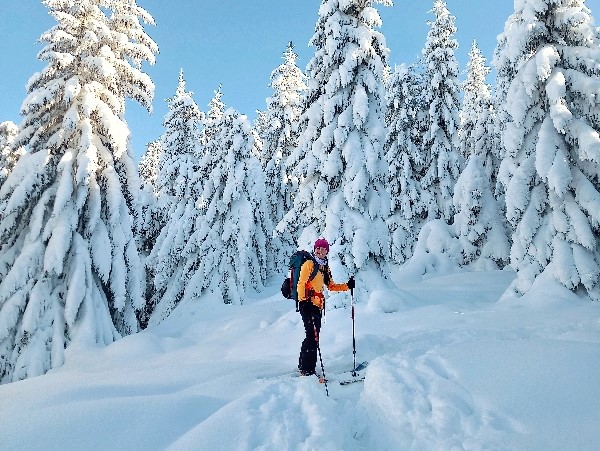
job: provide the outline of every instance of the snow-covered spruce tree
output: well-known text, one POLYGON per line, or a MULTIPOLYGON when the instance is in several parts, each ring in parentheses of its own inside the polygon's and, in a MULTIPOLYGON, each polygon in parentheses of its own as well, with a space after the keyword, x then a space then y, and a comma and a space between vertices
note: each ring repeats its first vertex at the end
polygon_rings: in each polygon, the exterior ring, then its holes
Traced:
POLYGON ((414 131, 418 126, 418 113, 419 109, 418 100, 420 92, 413 66, 400 65, 396 67, 387 84, 386 97, 386 116, 387 134, 384 146, 385 155, 389 170, 387 180, 387 185, 391 198, 391 215, 387 221, 391 236, 391 256, 393 261, 400 264, 411 256, 414 242, 420 228, 419 223, 424 212, 421 189, 418 180, 424 170, 423 159, 420 146, 413 141, 414 131))
POLYGON ((131 96, 149 109, 154 87, 150 78, 139 69, 142 61, 153 63, 157 47, 143 31, 138 19, 153 24, 153 18, 133 1, 75 0, 45 0, 46 5, 58 24, 40 37, 47 45, 37 56, 48 65, 30 79, 22 111, 24 118, 15 145, 28 147, 28 152, 21 157, 0 190, 0 241, 5 244, 0 251, 0 381, 9 382, 41 374, 63 363, 65 348, 72 346, 103 345, 138 329, 136 311, 144 306, 141 286, 142 270, 134 238, 131 205, 137 198, 139 178, 128 148, 128 128, 123 119, 126 98, 131 96), (120 22, 125 17, 129 18, 126 25, 120 22))
POLYGON ((219 133, 221 125, 221 120, 225 110, 225 105, 222 99, 222 95, 221 86, 219 86, 210 102, 208 106, 209 108, 203 123, 204 127, 201 133, 201 144, 206 145, 215 135, 219 133))
POLYGON ((517 69, 508 57, 507 50, 509 35, 513 27, 517 27, 520 20, 519 15, 515 12, 506 20, 504 31, 497 36, 497 42, 494 53, 492 64, 496 72, 495 83, 493 93, 496 120, 495 121, 495 135, 499 137, 499 141, 496 147, 496 154, 499 160, 504 159, 505 151, 502 145, 502 137, 506 124, 510 121, 510 116, 506 110, 507 104, 506 99, 508 94, 508 90, 517 73, 517 69))
POLYGON ((474 154, 482 156, 484 167, 493 188, 495 188, 498 170, 500 162, 496 155, 495 147, 498 142, 495 133, 495 113, 493 101, 490 90, 490 86, 486 83, 486 77, 490 70, 485 64, 485 58, 474 40, 469 55, 470 59, 467 65, 467 77, 463 85, 464 96, 460 116, 460 126, 458 131, 459 145, 462 155, 465 159, 474 154))
POLYGON ((249 289, 261 290, 266 279, 269 265, 268 244, 274 231, 268 210, 264 187, 265 177, 259 161, 254 154, 254 138, 249 120, 230 107, 213 127, 216 133, 206 145, 206 151, 200 163, 198 181, 202 194, 198 202, 203 214, 199 218, 195 229, 181 255, 185 262, 177 274, 185 283, 184 299, 194 299, 208 291, 218 293, 225 303, 242 304, 249 289))
MULTIPOLYGON (((254 121, 252 127, 253 132, 257 141, 254 146, 258 148, 260 154, 262 155, 265 137, 268 129, 270 128, 268 122, 268 114, 266 111, 256 110, 256 116, 254 121)), ((268 161, 261 161, 261 165, 265 168, 268 161)))
MULTIPOLYGON (((381 265, 389 256, 389 235, 385 220, 389 213, 389 196, 384 187, 387 167, 383 154, 383 143, 385 139, 383 71, 387 53, 384 36, 374 29, 382 24, 379 15, 372 5, 374 0, 323 0, 319 9, 319 18, 310 44, 315 47, 315 54, 307 66, 309 80, 305 107, 301 119, 301 133, 298 147, 292 154, 289 161, 300 181, 299 190, 294 200, 294 207, 277 226, 279 233, 292 229, 292 235, 299 236, 304 226, 310 236, 307 241, 322 235, 335 244, 332 249, 351 273, 363 268, 370 259, 381 265)), ((377 3, 390 4, 389 0, 382 0, 377 3)))
MULTIPOLYGON (((152 249, 161 230, 166 222, 165 218, 161 215, 162 211, 158 205, 158 197, 156 187, 156 183, 159 163, 162 153, 162 146, 160 140, 156 140, 148 143, 146 152, 141 158, 138 166, 140 175, 141 183, 139 206, 136 219, 136 229, 138 245, 145 269, 145 283, 144 288, 145 292, 144 299, 149 300, 153 291, 153 284, 152 273, 146 265, 146 259, 152 249)), ((142 311, 138 313, 141 328, 145 328, 147 324, 148 311, 151 305, 146 301, 146 306, 142 311)))
POLYGON ((157 188, 157 179, 160 160, 163 152, 162 145, 160 140, 156 140, 147 144, 147 149, 140 159, 138 170, 140 175, 142 186, 146 184, 153 188, 155 191, 157 188))
POLYGON ((392 75, 392 69, 389 64, 390 63, 386 63, 384 66, 382 74, 382 80, 386 88, 392 75))
POLYGON ((509 244, 503 216, 496 200, 487 174, 484 167, 484 156, 473 152, 468 161, 456 184, 453 199, 456 212, 453 225, 460 244, 460 250, 462 254, 457 260, 463 266, 468 265, 477 270, 491 270, 501 268, 508 264, 509 254, 509 244))
POLYGON ((467 67, 467 78, 463 85, 464 96, 460 117, 461 122, 458 134, 462 156, 470 159, 456 184, 454 195, 456 233, 461 243, 462 265, 468 264, 476 269, 490 269, 501 268, 508 264, 509 234, 503 207, 492 194, 496 192, 497 176, 500 164, 495 147, 499 142, 496 132, 495 109, 489 86, 485 80, 490 70, 485 64, 485 59, 474 40, 469 54, 470 58, 467 67))
MULTIPOLYGON (((506 99, 509 87, 516 75, 517 68, 507 58, 506 48, 508 40, 506 33, 518 22, 518 14, 514 13, 505 21, 505 31, 497 36, 497 44, 494 50, 494 54, 492 62, 496 72, 495 83, 493 93, 494 115, 494 133, 495 143, 492 149, 495 157, 499 163, 503 160, 506 153, 502 141, 502 136, 507 124, 510 120, 510 116, 506 110, 507 104, 506 99)), ((497 177, 494 189, 496 196, 505 214, 505 188, 499 180, 505 177, 497 173, 497 177)), ((498 173, 502 169, 498 168, 498 173)))
POLYGON ((160 230, 165 222, 161 217, 159 213, 156 183, 157 179, 159 162, 162 154, 162 147, 160 139, 152 142, 148 143, 146 152, 142 156, 138 166, 138 170, 140 175, 141 189, 139 202, 140 206, 136 220, 137 225, 136 229, 138 237, 138 245, 142 255, 147 256, 152 248, 160 230))
MULTIPOLYGON (((298 124, 303 102, 303 96, 306 89, 306 77, 296 64, 298 56, 294 51, 291 41, 283 55, 284 63, 277 67, 271 74, 271 86, 274 90, 273 95, 267 99, 267 110, 265 119, 267 127, 262 134, 262 155, 266 162, 266 196, 273 223, 276 224, 283 219, 284 214, 292 209, 294 195, 297 190, 297 182, 288 172, 286 162, 292 151, 298 144, 298 124)), ((278 249, 276 267, 283 267, 283 262, 291 253, 289 249, 278 249)))
POLYGON ((177 90, 173 98, 167 100, 169 109, 163 123, 165 130, 161 138, 162 156, 160 160, 157 181, 158 196, 154 227, 157 237, 146 262, 149 285, 153 285, 144 317, 145 323, 149 320, 153 311, 157 308, 161 311, 160 320, 164 319, 177 304, 183 292, 183 281, 178 277, 174 277, 183 261, 181 254, 193 230, 194 224, 199 214, 196 204, 198 193, 194 189, 200 156, 202 152, 200 140, 201 134, 201 126, 204 116, 193 99, 193 93, 187 91, 182 70, 180 72, 177 90), (176 298, 172 298, 173 284, 178 286, 176 298), (157 221, 161 225, 156 229, 157 221))
POLYGON ((500 176, 506 191, 507 218, 515 229, 511 251, 511 264, 517 272, 517 277, 510 289, 519 294, 527 292, 541 272, 551 276, 571 290, 584 290, 593 300, 600 300, 600 252, 598 239, 600 232, 600 100, 596 94, 600 89, 600 48, 590 11, 581 0, 516 1, 515 11, 507 23, 504 33, 507 42, 496 60, 501 67, 508 66, 503 72, 515 74, 507 90, 505 109, 510 117, 501 138, 506 154, 501 164, 500 176))
POLYGON ((168 228, 163 228, 152 251, 146 264, 154 272, 152 277, 155 292, 150 299, 148 310, 152 314, 149 318, 149 324, 154 325, 164 321, 183 298, 186 287, 202 256, 198 252, 198 247, 195 240, 191 238, 199 224, 200 218, 204 213, 204 203, 200 201, 204 187, 204 183, 210 176, 211 168, 208 163, 210 156, 208 152, 217 148, 214 140, 221 135, 223 124, 222 120, 225 108, 222 98, 221 86, 219 86, 209 104, 207 112, 202 123, 203 127, 200 132, 200 144, 192 179, 187 182, 187 203, 179 202, 175 204, 178 209, 168 224, 168 228))
POLYGON ((156 187, 156 183, 158 172, 158 165, 162 152, 162 147, 160 141, 156 140, 148 144, 146 153, 142 156, 138 165, 140 176, 141 185, 138 215, 136 219, 137 225, 136 229, 138 237, 138 245, 142 255, 147 256, 151 250, 161 229, 164 225, 166 221, 162 216, 158 207, 158 200, 156 187))
POLYGON ((433 201, 428 203, 428 219, 442 218, 450 224, 453 217, 453 209, 452 198, 455 184, 460 172, 462 160, 454 142, 459 124, 459 111, 460 107, 458 73, 458 64, 454 54, 459 45, 453 37, 456 31, 455 18, 449 12, 443 0, 435 0, 432 11, 435 17, 434 22, 429 22, 430 28, 422 55, 424 68, 423 103, 428 110, 428 114, 423 146, 427 171, 421 180, 422 188, 433 197, 433 201))
POLYGON ((15 149, 12 145, 18 133, 18 126, 11 121, 7 121, 0 123, 0 187, 4 181, 12 170, 17 161, 24 154, 24 148, 19 148, 15 149))
POLYGON ((490 68, 485 65, 485 58, 474 40, 469 53, 469 60, 467 64, 466 75, 466 79, 462 85, 464 95, 461 108, 459 115, 460 121, 460 126, 458 130, 459 146, 462 155, 466 160, 473 153, 479 154, 482 152, 476 152, 475 148, 481 148, 481 144, 477 142, 480 137, 474 134, 478 123, 480 114, 490 100, 491 97, 489 85, 486 84, 486 76, 490 73, 490 68))
POLYGON ((138 217, 137 226, 138 238, 140 242, 140 249, 146 256, 152 248, 159 231, 164 225, 166 221, 160 214, 158 203, 157 180, 160 160, 163 152, 161 140, 156 140, 148 143, 146 152, 141 158, 138 167, 141 185, 140 202, 140 209, 138 217))
POLYGON ((165 117, 163 124, 165 130, 161 138, 162 153, 159 163, 156 185, 160 207, 168 214, 173 204, 178 202, 189 194, 189 186, 194 174, 200 152, 201 126, 204 116, 193 99, 193 93, 186 91, 186 86, 183 71, 180 71, 176 92, 173 98, 167 100, 169 111, 165 117))
MULTIPOLYGON (((154 20, 149 13, 137 5, 137 0, 109 0, 101 0, 110 7, 111 14, 109 19, 111 28, 120 41, 121 45, 114 45, 114 56, 117 60, 124 60, 134 65, 123 69, 127 82, 122 84, 125 97, 134 100, 143 105, 147 105, 148 111, 151 112, 151 105, 154 95, 154 84, 148 75, 140 71, 142 64, 147 61, 154 65, 155 55, 158 51, 158 46, 146 33, 143 25, 140 21, 154 25, 154 20), (136 80, 137 76, 141 79, 142 83, 136 80), (150 86, 150 91, 145 87, 150 86)), ((134 155, 133 150, 128 142, 127 152, 130 158, 119 158, 114 161, 116 172, 120 175, 120 179, 123 186, 123 193, 128 206, 135 216, 139 216, 139 204, 137 200, 140 184, 138 167, 134 162, 134 155), (134 176, 124 177, 124 174, 129 174, 134 176)), ((124 106, 119 117, 126 123, 124 116, 125 107, 124 106)), ((133 226, 135 231, 136 221, 133 226)))

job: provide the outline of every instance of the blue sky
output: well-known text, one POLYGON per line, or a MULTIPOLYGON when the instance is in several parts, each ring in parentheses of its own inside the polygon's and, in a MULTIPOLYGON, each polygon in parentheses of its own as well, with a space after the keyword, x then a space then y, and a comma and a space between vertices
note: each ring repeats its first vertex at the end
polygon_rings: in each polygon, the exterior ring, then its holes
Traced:
MULTIPOLYGON (((270 72, 282 62, 281 56, 289 41, 294 42, 300 68, 304 69, 315 50, 307 46, 317 19, 320 0, 221 0, 217 2, 205 0, 138 0, 138 4, 151 13, 157 22, 155 27, 147 26, 147 32, 158 44, 160 51, 155 66, 145 67, 157 87, 151 116, 143 108, 131 102, 127 106, 126 118, 132 133, 132 143, 137 158, 145 151, 146 143, 159 137, 162 132, 162 122, 167 110, 165 100, 175 92, 179 70, 183 68, 187 84, 200 108, 205 111, 216 88, 222 83, 223 102, 254 119, 256 109, 265 109, 265 100, 273 91, 268 87, 270 72)), ((55 23, 40 0, 19 0, 4 8, 0 17, 0 121, 9 120, 20 123, 19 108, 26 95, 25 86, 30 76, 44 67, 35 57, 42 47, 36 42, 40 35, 55 23)), ((459 47, 457 56, 462 72, 466 64, 471 43, 475 38, 490 64, 498 33, 502 31, 507 18, 513 11, 513 0, 447 0, 447 7, 456 18, 459 47)), ((415 62, 424 44, 428 29, 426 21, 434 18, 429 12, 434 0, 396 0, 393 7, 378 6, 383 22, 382 31, 386 37, 391 65, 415 62)), ((600 0, 588 0, 586 4, 595 16, 600 13, 600 0)))

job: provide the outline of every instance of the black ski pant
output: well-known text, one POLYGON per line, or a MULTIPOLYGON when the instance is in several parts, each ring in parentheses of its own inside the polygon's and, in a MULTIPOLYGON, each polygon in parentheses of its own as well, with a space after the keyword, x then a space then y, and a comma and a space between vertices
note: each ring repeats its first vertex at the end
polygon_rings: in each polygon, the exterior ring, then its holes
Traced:
POLYGON ((310 373, 315 373, 317 360, 317 354, 318 338, 320 333, 321 323, 321 310, 310 301, 304 301, 299 303, 299 310, 304 324, 305 332, 305 336, 301 347, 298 366, 301 372, 310 373))

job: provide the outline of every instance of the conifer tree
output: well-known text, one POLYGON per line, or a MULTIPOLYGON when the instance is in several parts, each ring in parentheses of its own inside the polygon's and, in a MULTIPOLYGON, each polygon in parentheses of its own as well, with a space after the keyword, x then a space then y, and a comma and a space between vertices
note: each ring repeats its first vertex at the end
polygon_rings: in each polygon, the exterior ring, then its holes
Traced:
POLYGON ((162 145, 160 140, 156 140, 147 144, 147 149, 140 159, 138 169, 141 179, 142 186, 146 185, 146 184, 156 191, 157 187, 157 179, 159 167, 159 163, 163 153, 162 145))
POLYGON ((147 322, 157 307, 161 312, 159 316, 152 319, 153 324, 165 318, 181 299, 184 280, 173 275, 178 273, 182 264, 181 254, 192 232, 199 213, 196 203, 199 193, 193 189, 196 183, 199 160, 202 153, 201 144, 201 126, 204 116, 193 99, 193 92, 187 92, 183 72, 180 71, 178 85, 175 95, 168 102, 169 111, 163 123, 165 130, 161 139, 162 154, 157 177, 157 210, 154 214, 153 230, 157 236, 146 263, 149 285, 153 286, 144 318, 147 322))
POLYGON ((209 103, 209 108, 203 123, 204 127, 201 133, 201 144, 204 145, 214 137, 219 131, 219 127, 222 125, 221 120, 225 110, 225 105, 222 100, 221 84, 218 89, 214 92, 214 96, 209 103))
MULTIPOLYGON (((369 260, 381 264, 389 258, 389 236, 385 220, 389 212, 389 196, 384 187, 387 167, 383 154, 383 143, 385 139, 383 74, 387 52, 384 36, 374 29, 382 24, 379 15, 372 5, 374 0, 323 0, 319 9, 319 17, 310 43, 316 51, 307 68, 309 80, 305 107, 301 119, 301 133, 298 147, 292 154, 289 161, 300 181, 299 190, 294 201, 294 207, 277 226, 280 233, 292 228, 292 235, 299 236, 304 229, 306 235, 299 240, 305 245, 321 234, 334 243, 333 250, 350 272, 364 268, 369 260)), ((377 3, 390 4, 389 0, 382 0, 377 3)))
POLYGON ((137 220, 137 229, 139 248, 143 256, 147 256, 151 250, 161 229, 166 222, 158 206, 157 185, 157 180, 159 164, 163 152, 160 140, 156 140, 148 143, 146 152, 141 157, 138 167, 141 181, 140 204, 137 220))
POLYGON ((161 146, 163 150, 159 165, 156 184, 160 207, 167 213, 173 204, 184 198, 189 194, 190 180, 192 179, 200 152, 200 129, 204 116, 193 99, 193 93, 187 91, 182 69, 179 74, 178 85, 174 97, 167 100, 169 109, 163 123, 165 130, 161 140, 161 146))
MULTIPOLYGON (((136 218, 136 227, 138 246, 144 264, 145 272, 145 282, 144 287, 146 300, 150 299, 153 292, 153 284, 152 273, 146 265, 146 259, 151 251, 162 228, 166 222, 165 218, 161 215, 161 211, 158 205, 158 199, 156 187, 156 181, 158 173, 158 167, 162 152, 162 148, 160 140, 156 140, 148 143, 146 152, 141 158, 138 167, 141 182, 138 214, 136 218)), ((141 328, 146 328, 151 305, 147 301, 145 307, 138 315, 141 328)))
POLYGON ((458 76, 458 65, 455 55, 458 43, 452 36, 456 33, 455 18, 449 12, 443 0, 435 0, 432 11, 435 17, 434 22, 429 22, 430 28, 422 55, 424 68, 423 103, 428 110, 423 146, 427 171, 421 180, 423 190, 434 196, 428 207, 428 219, 442 218, 450 224, 453 216, 452 196, 455 184, 461 170, 461 159, 454 143, 459 124, 459 110, 460 106, 458 76))
POLYGON ((391 256, 394 262, 402 263, 411 256, 414 242, 420 228, 420 220, 424 212, 423 195, 418 180, 424 171, 423 158, 420 146, 414 142, 414 131, 418 126, 419 98, 420 92, 416 74, 413 66, 400 65, 396 67, 388 82, 386 96, 386 124, 388 130, 384 147, 385 155, 389 168, 387 185, 391 198, 391 215, 387 221, 391 236, 391 256))
POLYGON ((543 272, 572 290, 584 290, 592 299, 600 300, 600 254, 598 238, 600 234, 600 100, 594 95, 600 74, 600 51, 593 19, 583 0, 543 0, 516 2, 514 13, 506 23, 503 47, 495 59, 504 74, 515 74, 507 86, 504 106, 509 118, 502 135, 505 156, 501 164, 500 177, 506 192, 506 215, 514 230, 511 251, 511 264, 517 272, 517 278, 510 288, 520 295, 526 292, 543 272))
POLYGON ((460 126, 458 133, 461 153, 464 158, 468 158, 473 154, 480 155, 492 187, 495 186, 499 164, 494 148, 498 141, 495 135, 495 111, 489 85, 485 81, 491 69, 485 65, 485 58, 474 40, 469 55, 470 59, 467 65, 467 78, 463 85, 464 96, 460 116, 460 126))
POLYGON ((147 256, 151 250, 159 233, 166 221, 158 205, 158 200, 156 184, 158 172, 158 166, 162 151, 161 142, 158 140, 148 144, 146 153, 141 158, 138 166, 141 179, 139 209, 137 220, 137 229, 139 248, 143 256, 147 256))
POLYGON ((509 255, 509 246, 507 234, 501 210, 494 196, 489 178, 484 168, 484 156, 473 151, 470 156, 467 164, 456 184, 453 200, 456 212, 453 225, 460 244, 460 250, 462 254, 457 260, 463 266, 468 265, 477 270, 490 270, 502 268, 508 263, 509 255))
MULTIPOLYGON (((509 87, 515 77, 517 68, 507 59, 507 55, 506 48, 508 39, 506 34, 518 20, 518 13, 513 13, 507 20, 505 24, 505 31, 498 35, 492 63, 496 71, 495 84, 493 92, 493 101, 495 114, 494 125, 494 134, 495 142, 492 151, 499 165, 495 188, 495 196, 498 200, 505 214, 505 188, 499 180, 509 176, 500 174, 503 169, 500 165, 505 156, 505 149, 501 139, 508 122, 510 122, 510 116, 506 110, 507 106, 506 99, 509 87)), ((504 169, 508 169, 505 165, 504 169)))
POLYGON ((7 121, 0 123, 0 187, 4 181, 12 170, 18 159, 23 155, 24 151, 22 148, 15 149, 12 145, 18 133, 18 127, 11 121, 7 121))
MULTIPOLYGON (((288 172, 286 163, 292 151, 298 144, 298 125, 303 103, 303 96, 306 89, 306 77, 296 65, 298 56, 294 51, 291 41, 283 55, 284 63, 276 68, 271 75, 271 86, 274 90, 273 95, 267 99, 267 111, 264 119, 266 126, 261 136, 263 145, 262 150, 262 155, 266 162, 266 195, 271 216, 275 224, 282 220, 285 213, 291 210, 293 206, 293 196, 297 189, 297 184, 288 172)), ((282 249, 278 256, 276 266, 281 266, 284 260, 290 253, 290 249, 282 249)))
MULTIPOLYGON (((268 122, 268 114, 266 111, 256 110, 256 115, 255 119, 253 123, 252 130, 255 135, 256 142, 255 143, 255 147, 257 147, 260 155, 262 155, 263 151, 264 143, 268 129, 270 128, 268 122)), ((268 162, 265 157, 265 161, 261 160, 261 165, 265 168, 268 162)))
POLYGON ((206 150, 199 166, 197 185, 201 194, 198 203, 202 213, 188 243, 180 254, 185 261, 177 275, 186 281, 183 299, 193 299, 208 291, 219 294, 225 303, 242 304, 249 289, 261 290, 268 274, 269 263, 268 244, 273 231, 264 190, 265 182, 264 173, 258 160, 254 154, 254 136, 247 118, 230 108, 213 124, 215 133, 206 145, 206 150))
POLYGON ((152 24, 153 18, 132 0, 44 0, 57 24, 40 37, 45 46, 38 57, 48 65, 28 81, 28 94, 21 112, 24 117, 15 146, 26 146, 29 152, 21 157, 0 190, 0 242, 5 243, 0 252, 0 381, 8 382, 42 374, 63 363, 65 348, 75 345, 84 346, 110 343, 122 335, 137 331, 136 311, 144 306, 141 286, 142 270, 133 232, 132 206, 137 200, 139 177, 128 146, 128 128, 123 118, 126 97, 132 98, 149 108, 154 88, 150 78, 139 69, 142 61, 153 63, 157 47, 144 32, 139 20, 152 24))
POLYGON ((298 143, 298 124, 303 102, 303 96, 306 89, 306 77, 296 65, 298 56, 294 51, 291 41, 283 55, 284 63, 275 69, 271 75, 271 86, 274 90, 273 95, 267 99, 267 113, 266 120, 268 128, 263 132, 264 140, 263 154, 267 162, 267 182, 269 186, 267 195, 274 217, 277 222, 283 218, 283 214, 292 208, 292 195, 290 191, 289 176, 286 171, 285 162, 298 143))
POLYGON ((264 135, 269 127, 267 115, 267 111, 256 110, 256 116, 253 124, 253 128, 262 141, 264 135))

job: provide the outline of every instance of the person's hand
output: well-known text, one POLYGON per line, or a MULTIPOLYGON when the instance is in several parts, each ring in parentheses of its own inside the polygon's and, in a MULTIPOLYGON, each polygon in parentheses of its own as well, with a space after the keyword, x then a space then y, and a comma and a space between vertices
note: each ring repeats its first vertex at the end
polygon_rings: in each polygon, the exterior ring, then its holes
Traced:
POLYGON ((350 277, 347 283, 348 288, 351 290, 353 290, 355 287, 355 281, 354 277, 350 277))

